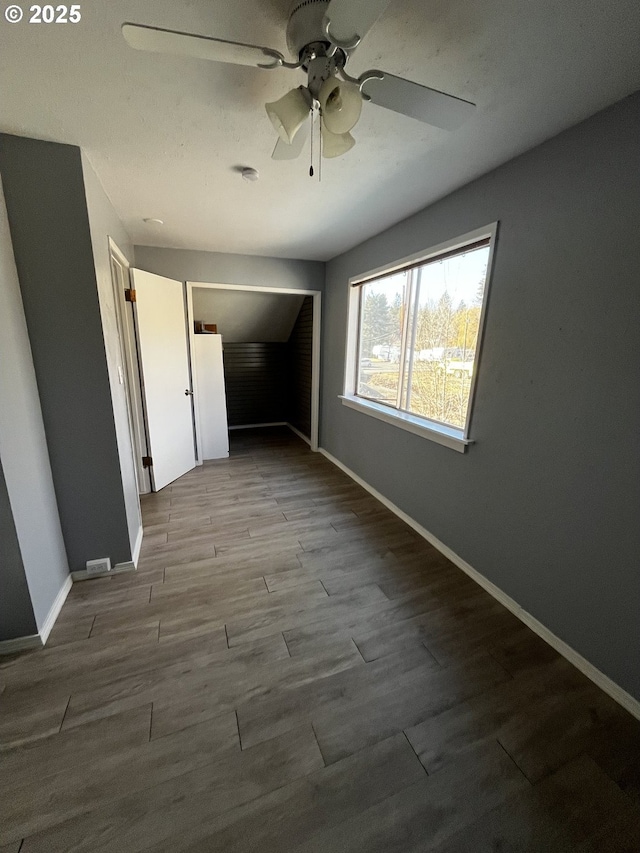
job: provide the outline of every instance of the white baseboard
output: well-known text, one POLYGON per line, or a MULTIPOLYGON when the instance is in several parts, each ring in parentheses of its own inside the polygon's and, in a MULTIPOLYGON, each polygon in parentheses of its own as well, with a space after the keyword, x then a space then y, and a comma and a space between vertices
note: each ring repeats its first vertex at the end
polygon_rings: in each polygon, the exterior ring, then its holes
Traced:
POLYGON ((299 430, 291 424, 287 423, 286 425, 292 432, 309 445, 311 444, 310 438, 306 436, 299 430))
POLYGON ((546 626, 525 610, 514 600, 441 541, 322 447, 319 452, 379 501, 475 581, 553 648, 636 718, 640 720, 640 702, 603 673, 564 641, 551 632, 546 626))
POLYGON ((136 562, 132 561, 117 564, 109 571, 94 573, 89 573, 85 570, 72 571, 71 575, 73 582, 83 581, 128 572, 133 572, 137 570, 136 562))
POLYGON ((70 591, 73 582, 70 574, 66 579, 55 600, 39 633, 43 647, 46 644, 47 640, 70 591))
POLYGON ((132 555, 132 562, 136 569, 138 564, 144 533, 143 526, 141 525, 138 532, 132 555))
POLYGON ((35 634, 7 640, 0 641, 0 656, 9 655, 24 651, 43 648, 43 643, 39 634, 35 634))
POLYGON ((45 645, 72 586, 72 578, 70 574, 64 582, 54 601, 39 633, 8 640, 0 641, 0 655, 7 655, 29 650, 42 648, 45 645))
MULTIPOLYGON (((0 641, 0 656, 44 647, 70 591, 74 582, 120 573, 136 571, 136 564, 131 561, 123 563, 116 564, 111 571, 98 574, 88 574, 86 570, 71 572, 65 581, 54 601, 39 633, 8 640, 0 641)), ((140 534, 139 538, 141 543, 142 538, 140 534)))

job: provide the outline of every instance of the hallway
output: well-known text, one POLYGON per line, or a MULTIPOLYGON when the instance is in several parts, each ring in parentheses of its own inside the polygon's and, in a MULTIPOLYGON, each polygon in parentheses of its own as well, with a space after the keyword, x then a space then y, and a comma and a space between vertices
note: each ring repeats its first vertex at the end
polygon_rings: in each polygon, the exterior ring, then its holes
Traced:
POLYGON ((595 853, 640 850, 640 725, 496 601, 347 476, 285 429, 232 432, 230 458, 199 467, 160 493, 143 498, 145 537, 138 571, 74 585, 45 650, 0 659, 0 853, 101 853, 243 851, 385 853, 517 851, 595 853))

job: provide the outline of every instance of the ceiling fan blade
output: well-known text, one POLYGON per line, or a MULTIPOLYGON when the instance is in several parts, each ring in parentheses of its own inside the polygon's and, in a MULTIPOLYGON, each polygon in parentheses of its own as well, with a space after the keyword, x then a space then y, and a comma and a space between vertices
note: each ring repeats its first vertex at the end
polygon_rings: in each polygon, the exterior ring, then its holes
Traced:
POLYGON ((291 144, 286 143, 283 139, 279 138, 272 154, 272 160, 290 160, 297 159, 301 154, 309 134, 309 122, 307 121, 297 132, 291 144))
POLYGON ((225 63, 265 68, 281 67, 284 57, 279 52, 263 47, 243 44, 204 36, 185 33, 137 24, 125 23, 122 27, 123 36, 129 45, 135 49, 190 57, 225 63))
POLYGON ((328 29, 333 42, 341 47, 354 48, 366 35, 389 4, 390 0, 331 0, 325 15, 325 22, 328 21, 328 29))
POLYGON ((384 72, 367 72, 359 78, 365 81, 362 86, 363 93, 370 98, 371 102, 383 107, 414 118, 425 123, 450 131, 455 130, 474 113, 475 104, 384 72), (381 76, 367 78, 368 74, 381 76))

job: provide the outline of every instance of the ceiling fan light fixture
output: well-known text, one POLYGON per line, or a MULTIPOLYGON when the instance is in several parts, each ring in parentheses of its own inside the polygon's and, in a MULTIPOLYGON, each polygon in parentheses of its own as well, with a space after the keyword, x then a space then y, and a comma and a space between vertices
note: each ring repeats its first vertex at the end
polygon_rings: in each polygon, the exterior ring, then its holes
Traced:
POLYGON ((266 111, 274 127, 284 142, 291 144, 300 128, 308 117, 310 110, 310 104, 305 90, 302 86, 290 91, 277 101, 264 104, 266 111))
POLYGON ((327 129, 330 133, 339 135, 349 133, 355 126, 360 118, 362 107, 362 96, 358 85, 349 81, 343 81, 331 76, 323 84, 319 93, 319 99, 323 119, 327 129))
POLYGON ((321 126, 322 142, 322 154, 324 158, 331 159, 341 156, 353 148, 355 144, 355 139, 350 133, 336 134, 328 130, 323 121, 321 126))
POLYGON ((292 90, 275 102, 265 104, 267 113, 278 134, 278 140, 272 156, 273 160, 294 160, 301 154, 315 122, 307 120, 318 109, 322 123, 326 157, 336 157, 347 152, 355 143, 350 133, 360 119, 363 101, 448 131, 455 130, 471 116, 475 107, 473 103, 383 71, 371 69, 355 77, 345 70, 351 55, 388 6, 391 0, 290 0, 291 5, 286 32, 287 43, 296 62, 287 61, 282 53, 269 47, 249 44, 142 24, 124 23, 121 28, 124 38, 131 47, 141 50, 265 70, 282 69, 306 72, 307 84, 292 90))

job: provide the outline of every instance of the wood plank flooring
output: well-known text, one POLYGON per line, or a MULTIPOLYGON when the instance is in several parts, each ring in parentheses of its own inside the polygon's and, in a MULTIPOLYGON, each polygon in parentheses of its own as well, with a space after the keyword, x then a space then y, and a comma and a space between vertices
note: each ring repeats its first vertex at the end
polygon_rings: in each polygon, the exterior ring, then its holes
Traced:
POLYGON ((448 561, 330 463, 284 429, 233 432, 230 459, 207 464, 143 502, 145 537, 138 572, 75 584, 45 649, 0 660, 0 853, 134 853, 138 851, 326 853, 507 851, 608 853, 640 851, 640 725, 448 561))

